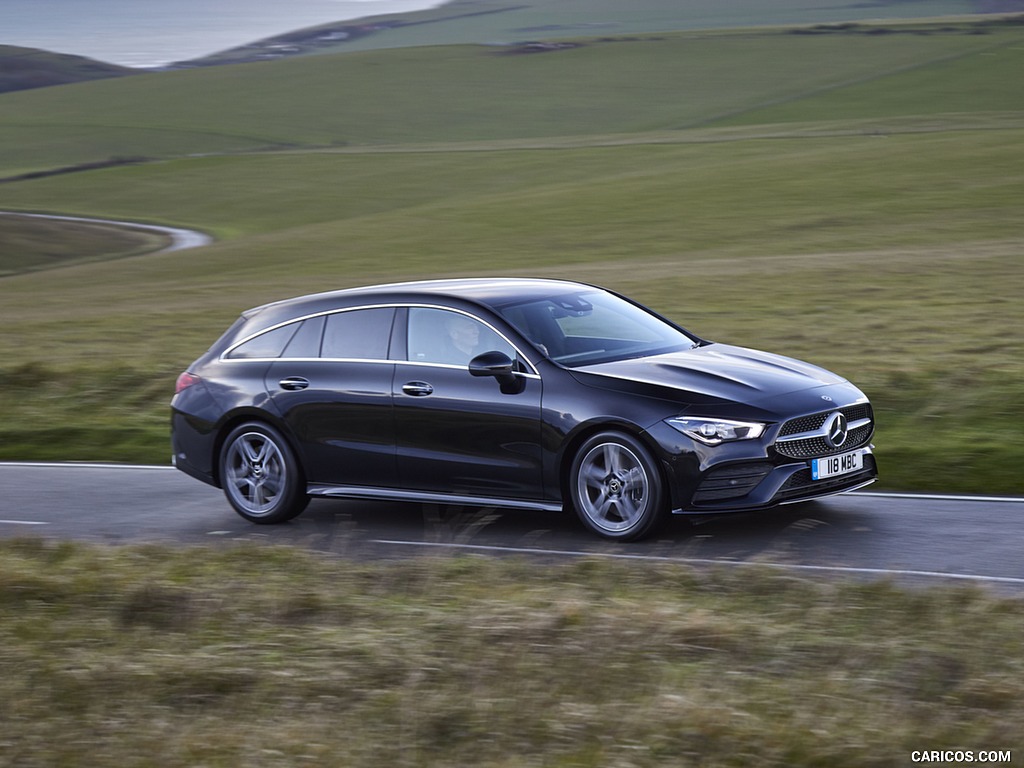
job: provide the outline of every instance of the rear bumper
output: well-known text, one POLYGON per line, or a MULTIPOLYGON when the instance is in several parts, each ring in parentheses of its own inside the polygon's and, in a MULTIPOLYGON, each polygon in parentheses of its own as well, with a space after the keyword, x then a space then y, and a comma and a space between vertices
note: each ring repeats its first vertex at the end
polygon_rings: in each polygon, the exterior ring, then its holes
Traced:
POLYGON ((212 461, 212 433, 207 426, 179 411, 172 409, 171 432, 172 464, 179 470, 192 477, 215 487, 220 487, 214 472, 212 461))

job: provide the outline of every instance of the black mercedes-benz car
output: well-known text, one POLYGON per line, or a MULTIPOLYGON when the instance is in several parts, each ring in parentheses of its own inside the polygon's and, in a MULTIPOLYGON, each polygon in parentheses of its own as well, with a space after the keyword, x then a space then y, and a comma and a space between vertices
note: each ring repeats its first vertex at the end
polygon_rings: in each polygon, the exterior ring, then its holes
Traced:
POLYGON ((467 279, 407 283, 335 291, 296 298, 248 310, 179 378, 171 407, 174 465, 190 475, 221 488, 236 512, 254 523, 280 523, 301 513, 311 497, 381 499, 576 512, 587 527, 608 539, 629 540, 648 534, 668 513, 703 515, 767 508, 848 491, 871 483, 878 476, 871 442, 874 431, 873 409, 862 391, 833 373, 797 360, 702 339, 627 298, 599 287, 572 282, 534 279, 467 279))

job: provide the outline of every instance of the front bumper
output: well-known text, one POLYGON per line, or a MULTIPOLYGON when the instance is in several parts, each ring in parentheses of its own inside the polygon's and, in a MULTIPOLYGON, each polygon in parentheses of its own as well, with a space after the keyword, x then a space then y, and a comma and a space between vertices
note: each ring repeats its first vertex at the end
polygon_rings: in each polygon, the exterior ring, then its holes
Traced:
POLYGON ((871 445, 860 449, 864 452, 862 468, 855 472, 819 480, 813 479, 810 461, 792 461, 782 464, 760 461, 728 464, 712 468, 703 475, 687 505, 672 511, 676 514, 703 514, 761 509, 825 497, 854 490, 873 483, 878 477, 877 464, 871 445))
POLYGON ((864 400, 779 421, 761 439, 726 442, 716 446, 705 446, 664 424, 652 425, 647 434, 657 445, 663 460, 674 514, 702 515, 757 510, 844 493, 870 484, 878 478, 878 469, 871 442, 874 432, 873 412, 869 403, 864 400), (854 471, 815 480, 811 465, 817 459, 842 456, 852 452, 861 453, 861 465, 854 471), (844 440, 837 442, 827 439, 826 430, 840 411, 849 428, 844 440))

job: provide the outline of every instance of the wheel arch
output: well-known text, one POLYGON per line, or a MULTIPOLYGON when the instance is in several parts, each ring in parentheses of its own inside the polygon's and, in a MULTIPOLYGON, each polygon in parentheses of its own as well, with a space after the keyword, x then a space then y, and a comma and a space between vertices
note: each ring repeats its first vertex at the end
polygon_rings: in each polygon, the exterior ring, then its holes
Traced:
POLYGON ((223 488, 223 480, 221 476, 220 457, 227 439, 233 430, 242 424, 249 422, 258 422, 273 428, 287 441, 289 447, 298 461, 300 472, 305 476, 305 470, 302 453, 298 448, 298 443, 286 424, 273 416, 265 410, 247 408, 230 412, 218 425, 212 445, 211 466, 216 487, 223 488))
POLYGON ((569 485, 573 462, 582 444, 595 435, 604 432, 618 432, 623 433, 637 440, 648 449, 654 459, 659 476, 667 492, 671 496, 669 489, 670 474, 661 456, 661 452, 657 443, 653 441, 643 428, 631 422, 619 420, 589 422, 579 427, 564 443, 558 465, 558 480, 563 510, 571 512, 572 498, 569 485))

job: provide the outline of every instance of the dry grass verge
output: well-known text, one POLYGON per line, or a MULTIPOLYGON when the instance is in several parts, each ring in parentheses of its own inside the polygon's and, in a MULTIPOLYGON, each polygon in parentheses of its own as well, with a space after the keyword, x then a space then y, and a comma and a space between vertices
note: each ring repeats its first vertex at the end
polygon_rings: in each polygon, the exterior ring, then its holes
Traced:
POLYGON ((0 543, 0 705, 2 762, 19 766, 103 765, 136 766, 340 765, 353 766, 905 766, 913 749, 1019 749, 1024 697, 1017 683, 1024 671, 1023 602, 961 587, 907 592, 888 583, 816 582, 760 571, 697 572, 679 566, 585 561, 541 567, 533 561, 456 558, 390 563, 356 563, 285 548, 250 546, 232 549, 105 548, 24 541, 0 543))

